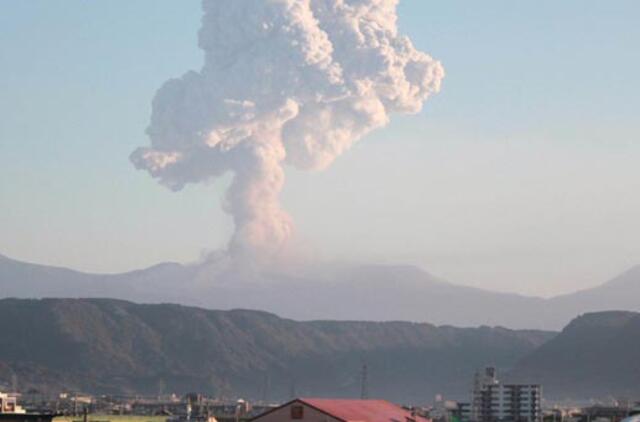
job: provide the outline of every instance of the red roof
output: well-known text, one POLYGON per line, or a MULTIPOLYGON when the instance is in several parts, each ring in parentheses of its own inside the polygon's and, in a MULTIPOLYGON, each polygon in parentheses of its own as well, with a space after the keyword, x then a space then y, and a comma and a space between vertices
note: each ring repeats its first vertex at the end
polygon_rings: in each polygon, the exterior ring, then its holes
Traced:
POLYGON ((412 416, 411 412, 406 410, 399 406, 384 400, 360 400, 302 398, 298 400, 329 415, 346 422, 426 422, 430 420, 417 416, 412 416))

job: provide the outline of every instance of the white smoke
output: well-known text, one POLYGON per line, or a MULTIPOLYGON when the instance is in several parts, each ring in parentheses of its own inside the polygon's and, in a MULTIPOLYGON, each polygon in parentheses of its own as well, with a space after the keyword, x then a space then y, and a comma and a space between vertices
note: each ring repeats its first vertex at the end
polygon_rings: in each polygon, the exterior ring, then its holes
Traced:
POLYGON ((227 211, 233 216, 236 230, 228 248, 233 258, 268 260, 278 255, 292 234, 292 220, 281 207, 278 198, 284 182, 284 162, 302 169, 323 169, 370 131, 388 124, 390 113, 417 113, 431 94, 438 92, 444 71, 440 63, 424 53, 416 50, 408 38, 397 33, 397 0, 203 0, 204 15, 199 35, 199 46, 205 51, 205 64, 199 72, 189 71, 179 79, 168 80, 156 93, 148 133, 152 145, 132 152, 131 159, 138 169, 144 169, 172 190, 181 190, 186 184, 210 180, 230 171, 235 177, 227 195, 227 211))

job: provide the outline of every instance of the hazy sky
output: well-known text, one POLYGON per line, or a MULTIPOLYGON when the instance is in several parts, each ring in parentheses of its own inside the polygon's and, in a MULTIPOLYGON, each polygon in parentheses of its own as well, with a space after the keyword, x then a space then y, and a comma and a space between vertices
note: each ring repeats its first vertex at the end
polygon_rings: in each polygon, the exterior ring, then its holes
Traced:
MULTIPOLYGON (((288 170, 283 202, 295 220, 300 237, 325 259, 415 264, 454 282, 491 289, 545 295, 593 286, 640 262, 640 126, 637 114, 640 109, 639 1, 549 0, 532 2, 403 0, 400 7, 400 28, 420 48, 442 61, 448 74, 441 93, 433 98, 419 116, 398 116, 389 127, 369 136, 322 174, 288 170)), ((0 253, 19 259, 101 272, 115 272, 147 266, 162 261, 192 261, 203 251, 224 247, 232 231, 231 219, 219 207, 228 180, 211 186, 192 186, 179 193, 172 193, 132 166, 127 158, 134 148, 147 143, 144 131, 149 122, 150 102, 157 88, 167 79, 200 67, 203 58, 195 40, 201 14, 199 2, 179 0, 83 1, 5 0, 0 17, 0 253)))

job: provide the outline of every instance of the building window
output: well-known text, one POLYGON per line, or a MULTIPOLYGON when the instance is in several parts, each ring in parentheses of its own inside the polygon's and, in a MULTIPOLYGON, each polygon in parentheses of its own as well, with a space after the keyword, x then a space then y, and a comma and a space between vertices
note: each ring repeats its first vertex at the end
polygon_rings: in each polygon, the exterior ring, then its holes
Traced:
POLYGON ((304 415, 304 407, 300 405, 293 405, 291 408, 291 419, 298 420, 303 419, 304 415))

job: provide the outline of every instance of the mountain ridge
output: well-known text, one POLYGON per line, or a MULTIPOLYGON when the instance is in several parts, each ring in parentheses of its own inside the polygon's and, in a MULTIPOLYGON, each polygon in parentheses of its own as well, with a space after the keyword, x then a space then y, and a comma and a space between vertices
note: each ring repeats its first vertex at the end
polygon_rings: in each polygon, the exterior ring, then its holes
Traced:
POLYGON ((233 273, 218 261, 206 261, 194 264, 162 263, 143 269, 117 274, 91 274, 64 268, 25 263, 8 258, 0 262, 0 287, 2 297, 34 298, 51 297, 104 297, 150 303, 178 303, 214 309, 242 308, 263 310, 297 320, 315 320, 320 319, 384 321, 401 320, 460 326, 497 325, 520 329, 532 328, 557 330, 563 328, 576 314, 613 309, 640 311, 640 303, 633 298, 640 297, 640 266, 633 268, 601 286, 547 299, 492 291, 454 284, 430 274, 417 267, 404 265, 317 265, 295 273, 267 272, 256 277, 233 273))
POLYGON ((631 398, 640 393, 637 381, 640 377, 640 313, 623 311, 607 311, 609 312, 586 313, 575 318, 559 334, 519 361, 509 375, 515 381, 537 382, 543 384, 547 395, 560 399, 571 398, 613 397, 631 398))
POLYGON ((371 396, 406 402, 425 403, 438 393, 449 398, 467 400, 474 372, 486 365, 497 366, 505 382, 541 383, 547 400, 575 400, 636 397, 640 390, 636 380, 640 378, 640 313, 621 311, 587 313, 574 318, 560 333, 536 330, 514 330, 502 327, 481 326, 470 328, 399 321, 294 321, 268 312, 239 309, 224 311, 174 304, 139 304, 124 300, 104 299, 0 299, 0 386, 17 379, 22 389, 36 388, 51 393, 67 390, 104 394, 152 394, 197 391, 221 397, 280 400, 288 399, 292 383, 299 394, 332 397, 358 397, 361 366, 368 364, 371 396))
POLYGON ((273 399, 285 399, 293 382, 300 393, 322 396, 355 397, 359 391, 359 372, 364 361, 369 366, 372 395, 397 400, 425 400, 437 393, 463 397, 476 367, 491 363, 506 369, 553 337, 556 333, 533 330, 518 331, 497 327, 460 328, 423 323, 348 321, 318 321, 298 322, 265 312, 246 310, 216 311, 174 304, 138 304, 123 300, 101 299, 1 299, 0 304, 0 329, 5 334, 0 340, 0 381, 8 382, 15 373, 24 389, 34 387, 52 392, 63 389, 98 393, 157 394, 160 386, 172 392, 201 391, 228 397, 260 398, 265 396, 264 385, 266 379, 270 385, 268 395, 273 399))

